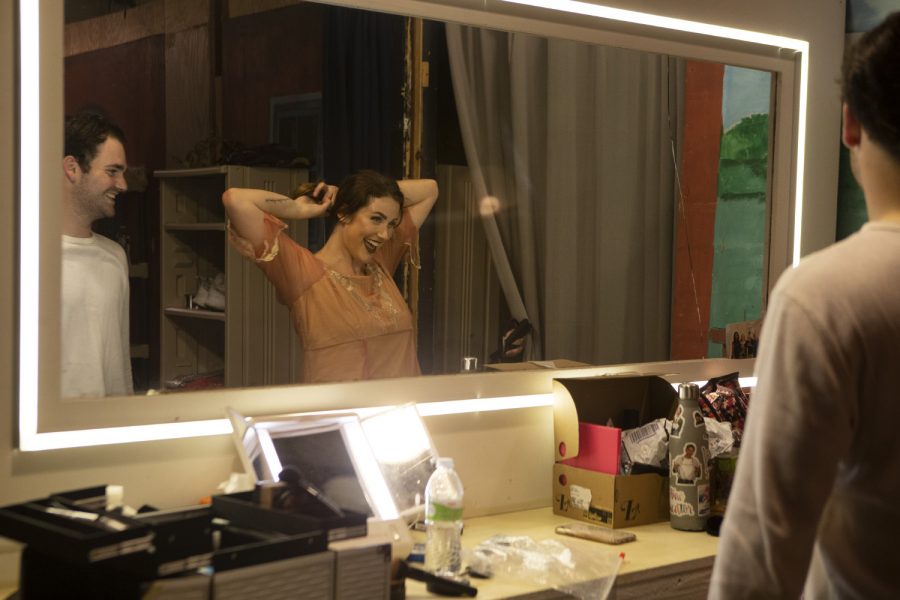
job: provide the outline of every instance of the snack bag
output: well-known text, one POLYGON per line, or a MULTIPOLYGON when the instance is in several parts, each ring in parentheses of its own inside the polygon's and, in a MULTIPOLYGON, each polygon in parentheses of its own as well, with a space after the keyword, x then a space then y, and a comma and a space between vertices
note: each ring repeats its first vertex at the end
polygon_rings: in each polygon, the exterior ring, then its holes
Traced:
POLYGON ((749 400, 740 385, 738 371, 723 376, 711 379, 700 389, 700 395, 699 404, 704 416, 723 422, 731 423, 734 437, 734 446, 739 447, 746 417, 749 400))

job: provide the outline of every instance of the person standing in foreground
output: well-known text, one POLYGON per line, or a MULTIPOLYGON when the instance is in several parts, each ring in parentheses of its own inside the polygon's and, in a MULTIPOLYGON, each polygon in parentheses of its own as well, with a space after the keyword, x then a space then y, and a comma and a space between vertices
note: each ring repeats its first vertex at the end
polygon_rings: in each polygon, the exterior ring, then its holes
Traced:
POLYGON ((63 397, 90 397, 133 394, 129 336, 129 284, 127 258, 120 244, 92 231, 92 224, 98 219, 114 216, 116 196, 127 189, 124 174, 127 167, 123 132, 100 113, 83 111, 66 119, 63 167, 64 180, 62 214, 62 325, 61 346, 62 368, 61 387, 63 397))
POLYGON ((855 235, 810 256, 777 283, 760 337, 760 350, 756 365, 758 384, 753 397, 711 583, 710 598, 798 598, 803 591, 805 598, 897 598, 900 593, 900 570, 896 550, 900 521, 900 390, 896 381, 900 355, 900 178, 900 13, 895 13, 866 35, 848 52, 843 69, 843 143, 849 148, 853 172, 864 192, 870 221, 855 235))

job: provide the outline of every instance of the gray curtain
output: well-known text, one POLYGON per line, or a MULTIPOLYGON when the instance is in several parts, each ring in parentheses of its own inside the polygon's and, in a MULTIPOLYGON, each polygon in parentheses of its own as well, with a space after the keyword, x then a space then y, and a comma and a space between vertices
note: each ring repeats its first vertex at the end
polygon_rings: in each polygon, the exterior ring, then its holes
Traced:
POLYGON ((598 364, 667 359, 669 350, 673 237, 677 188, 675 176, 676 143, 681 111, 682 65, 669 57, 448 24, 446 28, 452 78, 464 145, 477 198, 495 197, 482 212, 491 252, 511 314, 516 318, 527 317, 537 328, 527 358, 567 358, 598 364))

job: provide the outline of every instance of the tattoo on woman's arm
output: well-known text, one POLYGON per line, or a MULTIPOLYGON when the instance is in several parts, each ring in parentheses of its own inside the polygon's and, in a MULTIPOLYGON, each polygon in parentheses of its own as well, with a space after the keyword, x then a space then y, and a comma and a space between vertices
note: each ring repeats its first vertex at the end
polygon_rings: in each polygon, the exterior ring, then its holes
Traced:
POLYGON ((265 201, 267 203, 281 203, 292 202, 293 200, 286 198, 278 198, 272 197, 274 198, 266 198, 265 201))

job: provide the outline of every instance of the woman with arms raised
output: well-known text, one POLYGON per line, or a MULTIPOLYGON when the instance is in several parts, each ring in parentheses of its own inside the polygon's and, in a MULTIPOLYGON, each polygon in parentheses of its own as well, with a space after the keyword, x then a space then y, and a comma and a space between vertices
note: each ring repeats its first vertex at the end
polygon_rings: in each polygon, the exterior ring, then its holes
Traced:
POLYGON ((435 180, 394 180, 372 171, 362 171, 347 178, 339 188, 320 183, 312 190, 292 198, 264 190, 229 188, 222 197, 230 223, 229 234, 232 244, 244 255, 255 260, 276 289, 279 300, 288 307, 303 349, 302 382, 325 382, 419 375, 412 315, 393 279, 393 274, 434 205, 439 192, 435 180), (314 254, 285 234, 283 219, 309 219, 329 215, 338 221, 323 248, 314 254))

